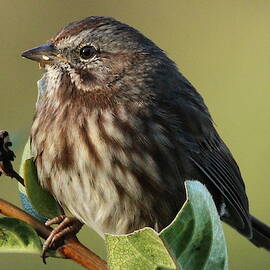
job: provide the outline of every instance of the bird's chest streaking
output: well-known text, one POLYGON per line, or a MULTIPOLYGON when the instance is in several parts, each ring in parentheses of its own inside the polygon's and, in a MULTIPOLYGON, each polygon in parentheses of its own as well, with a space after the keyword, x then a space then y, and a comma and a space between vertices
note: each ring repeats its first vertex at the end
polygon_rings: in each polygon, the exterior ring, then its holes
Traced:
POLYGON ((162 123, 131 114, 125 107, 121 106, 113 109, 109 108, 91 108, 82 103, 80 107, 75 102, 67 101, 60 104, 52 93, 48 92, 37 109, 37 113, 32 128, 32 150, 35 157, 40 184, 47 189, 65 206, 78 218, 101 234, 106 232, 115 233, 126 233, 147 226, 160 230, 173 219, 182 202, 179 194, 180 184, 174 178, 180 178, 180 173, 175 160, 175 150, 162 123), (163 175, 166 174, 166 181, 163 175))

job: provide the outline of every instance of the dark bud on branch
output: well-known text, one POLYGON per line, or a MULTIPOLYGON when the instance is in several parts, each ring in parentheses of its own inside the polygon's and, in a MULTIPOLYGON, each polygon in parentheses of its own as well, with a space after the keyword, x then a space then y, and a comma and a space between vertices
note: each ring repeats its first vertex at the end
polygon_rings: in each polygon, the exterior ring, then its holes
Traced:
POLYGON ((13 168, 11 162, 12 161, 14 161, 15 155, 15 154, 8 148, 12 146, 12 144, 9 138, 9 135, 7 131, 0 130, 0 175, 3 173, 8 176, 13 177, 13 168))

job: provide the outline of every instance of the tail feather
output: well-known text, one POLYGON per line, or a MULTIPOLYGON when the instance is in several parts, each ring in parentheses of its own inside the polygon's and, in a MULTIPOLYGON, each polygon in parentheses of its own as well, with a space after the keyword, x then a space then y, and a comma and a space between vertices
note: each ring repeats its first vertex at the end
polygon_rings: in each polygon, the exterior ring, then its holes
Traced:
POLYGON ((270 251, 270 227, 259 220, 256 217, 252 216, 251 215, 251 220, 253 232, 253 236, 250 240, 252 243, 259 247, 262 247, 269 251, 270 251))

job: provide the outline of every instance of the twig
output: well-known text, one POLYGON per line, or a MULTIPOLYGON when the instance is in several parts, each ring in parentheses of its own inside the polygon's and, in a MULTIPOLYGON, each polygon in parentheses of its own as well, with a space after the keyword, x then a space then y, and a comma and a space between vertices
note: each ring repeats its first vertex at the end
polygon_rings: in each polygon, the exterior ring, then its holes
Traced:
POLYGON ((8 174, 6 172, 5 174, 10 177, 13 178, 14 178, 24 186, 24 180, 17 172, 12 169, 13 170, 10 170, 8 174))
MULTIPOLYGON (((77 240, 72 240, 65 244, 58 249, 59 252, 67 258, 71 259, 81 265, 87 269, 92 270, 108 270, 106 262, 90 250, 83 245, 77 240)), ((21 209, 2 199, 0 199, 0 214, 11 217, 17 218, 27 223, 33 227, 37 231, 38 235, 45 239, 49 236, 52 229, 48 228, 41 222, 21 209)))

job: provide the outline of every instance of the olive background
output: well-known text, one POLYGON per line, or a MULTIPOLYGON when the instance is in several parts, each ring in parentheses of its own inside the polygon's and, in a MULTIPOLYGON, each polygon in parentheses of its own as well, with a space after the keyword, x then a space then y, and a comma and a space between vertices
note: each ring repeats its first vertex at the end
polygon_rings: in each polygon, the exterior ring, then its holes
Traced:
MULTIPOLYGON (((18 168, 21 152, 28 135, 32 120, 37 92, 36 83, 42 73, 37 64, 19 57, 22 51, 43 43, 69 22, 93 15, 101 15, 114 17, 138 29, 151 39, 175 61, 183 74, 188 78, 203 96, 217 126, 218 131, 231 150, 241 169, 250 201, 251 213, 270 224, 269 206, 270 202, 270 168, 269 164, 270 156, 270 111, 269 107, 270 91, 269 83, 270 47, 270 1, 226 0, 228 1, 214 0, 202 1, 198 0, 142 1, 109 0, 105 1, 77 0, 56 1, 50 0, 6 1, 0 0, 0 128, 10 131, 17 157, 16 168, 18 168)), ((228 247, 230 269, 258 269, 263 270, 270 269, 270 253, 255 247, 228 226, 224 225, 228 247)), ((46 267, 38 256, 21 254, 0 254, 0 269, 22 270, 27 269, 82 269, 70 261, 49 258, 46 267)), ((105 250, 102 239, 88 228, 84 228, 79 235, 80 240, 100 255, 105 257, 105 250)), ((19 201, 16 181, 1 176, 0 181, 0 197, 19 205, 19 201)))

